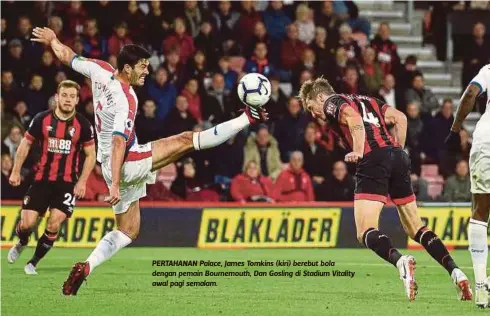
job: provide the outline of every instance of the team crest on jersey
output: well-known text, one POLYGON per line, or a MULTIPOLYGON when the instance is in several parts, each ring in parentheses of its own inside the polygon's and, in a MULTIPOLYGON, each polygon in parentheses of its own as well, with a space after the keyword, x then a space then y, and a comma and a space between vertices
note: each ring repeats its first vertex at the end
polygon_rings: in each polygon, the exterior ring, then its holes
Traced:
POLYGON ((325 110, 327 114, 334 116, 335 115, 335 111, 336 107, 334 103, 330 102, 327 105, 325 110))
POLYGON ((71 127, 69 130, 69 133, 71 137, 74 137, 76 131, 75 127, 71 127))
POLYGON ((24 201, 24 205, 27 205, 30 201, 30 196, 26 195, 24 198, 23 203, 24 201))
POLYGON ((131 130, 132 130, 133 126, 133 121, 131 119, 127 119, 125 122, 125 125, 126 129, 131 130))
POLYGON ((49 132, 51 132, 53 129, 53 127, 51 126, 46 126, 46 130, 49 132))

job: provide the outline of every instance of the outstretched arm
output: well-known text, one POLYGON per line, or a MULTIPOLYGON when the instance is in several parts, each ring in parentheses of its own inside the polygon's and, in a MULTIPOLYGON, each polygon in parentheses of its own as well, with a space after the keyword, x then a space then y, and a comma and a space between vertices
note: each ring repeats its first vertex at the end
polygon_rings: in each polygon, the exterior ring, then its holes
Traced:
POLYGON ((71 48, 63 44, 58 40, 54 31, 49 28, 45 27, 41 28, 36 26, 33 31, 34 36, 30 41, 39 42, 51 46, 57 58, 65 65, 70 66, 71 61, 76 55, 71 48))
POLYGON ((461 129, 463 121, 465 120, 467 116, 472 110, 474 106, 477 97, 481 91, 479 86, 475 84, 471 83, 466 89, 461 98, 453 124, 451 128, 451 131, 458 134, 461 129))
POLYGON ((400 145, 403 149, 405 147, 407 131, 407 119, 404 113, 390 106, 387 106, 384 115, 385 120, 387 124, 395 126, 389 131, 395 139, 400 145))

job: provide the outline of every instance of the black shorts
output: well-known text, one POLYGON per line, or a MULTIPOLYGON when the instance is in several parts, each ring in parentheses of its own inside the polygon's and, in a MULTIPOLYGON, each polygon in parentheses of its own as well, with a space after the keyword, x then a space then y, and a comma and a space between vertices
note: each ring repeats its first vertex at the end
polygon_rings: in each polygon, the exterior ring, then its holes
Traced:
POLYGON ((75 204, 75 197, 73 193, 75 184, 66 182, 49 182, 42 181, 38 182, 34 182, 29 188, 23 200, 22 209, 27 210, 33 210, 38 212, 43 217, 48 209, 58 209, 67 215, 68 219, 72 215, 75 204))
POLYGON ((401 148, 397 147, 384 147, 375 149, 363 157, 357 167, 355 197, 356 200, 372 200, 387 203, 388 195, 396 205, 401 205, 406 204, 415 200, 410 178, 411 168, 409 155, 401 148))

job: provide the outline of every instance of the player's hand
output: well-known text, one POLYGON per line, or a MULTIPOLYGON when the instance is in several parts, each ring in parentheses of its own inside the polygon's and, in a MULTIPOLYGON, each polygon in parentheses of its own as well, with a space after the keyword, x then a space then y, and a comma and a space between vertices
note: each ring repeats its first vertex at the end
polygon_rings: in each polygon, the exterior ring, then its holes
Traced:
POLYGON ((15 172, 13 171, 10 176, 9 178, 9 182, 12 186, 16 187, 20 185, 21 179, 20 172, 15 172))
POLYGON ((103 200, 113 206, 120 202, 120 194, 119 185, 113 185, 115 184, 111 185, 109 192, 109 196, 103 200))
POLYGON ((81 181, 79 180, 76 184, 74 188, 74 194, 77 199, 81 199, 84 198, 86 191, 86 181, 81 181))
POLYGON ((39 27, 35 27, 32 32, 33 38, 31 38, 31 41, 38 42, 42 43, 46 45, 50 45, 52 41, 56 39, 57 38, 55 33, 54 32, 54 31, 49 28, 45 27, 41 28, 39 27))
POLYGON ((356 163, 360 161, 363 157, 363 154, 356 152, 349 152, 345 157, 345 162, 350 163, 356 163))

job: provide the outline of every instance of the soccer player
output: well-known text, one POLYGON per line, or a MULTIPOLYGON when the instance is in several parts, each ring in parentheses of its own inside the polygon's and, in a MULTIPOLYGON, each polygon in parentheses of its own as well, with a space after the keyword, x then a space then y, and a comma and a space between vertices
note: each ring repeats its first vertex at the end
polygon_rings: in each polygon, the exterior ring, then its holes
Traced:
POLYGON ((458 267, 437 235, 422 224, 421 218, 418 214, 415 198, 412 190, 410 176, 410 160, 408 155, 403 149, 406 140, 407 122, 404 114, 380 100, 368 96, 336 94, 326 79, 320 78, 313 81, 309 80, 302 85, 299 95, 305 109, 310 112, 315 119, 330 126, 353 150, 344 157, 346 162, 357 163, 354 209, 358 241, 372 250, 380 257, 397 267, 409 300, 414 300, 417 293, 417 285, 415 279, 415 260, 413 256, 403 255, 393 247, 390 239, 379 230, 379 217, 388 195, 396 205, 404 229, 409 236, 424 247, 431 256, 448 271, 455 285, 461 300, 471 300, 472 294, 467 277, 458 267), (394 125, 389 133, 388 125, 394 125))
POLYGON ((479 120, 473 133, 473 139, 469 162, 471 175, 472 213, 468 226, 469 249, 471 256, 473 265, 475 280, 475 301, 476 305, 483 308, 488 307, 489 293, 489 283, 486 272, 487 267, 488 247, 488 241, 487 236, 490 205, 490 111, 488 110, 490 106, 490 94, 488 89, 490 85, 490 64, 486 64, 479 72, 468 85, 462 96, 459 107, 449 135, 446 140, 447 145, 451 145, 459 142, 458 136, 463 122, 472 109, 478 96, 486 91, 488 95, 487 98, 487 107, 485 112, 479 120))
POLYGON ((95 105, 95 123, 98 142, 97 160, 101 163, 104 177, 109 188, 110 195, 106 201, 112 205, 116 217, 117 229, 104 236, 85 262, 76 263, 63 287, 63 295, 76 295, 80 286, 88 275, 99 265, 111 257, 122 248, 130 244, 138 236, 140 225, 140 216, 139 199, 146 195, 146 184, 155 182, 156 176, 155 171, 175 161, 185 154, 193 150, 200 150, 218 146, 252 123, 267 120, 266 110, 246 107, 245 112, 238 117, 201 132, 186 132, 139 146, 134 130, 134 121, 137 110, 137 98, 132 86, 142 86, 147 75, 150 55, 145 49, 135 45, 123 46, 117 57, 117 71, 107 63, 99 60, 85 59, 78 56, 68 47, 62 44, 50 28, 34 28, 32 40, 51 46, 56 56, 65 64, 70 66, 76 71, 91 79, 94 105, 95 105))
POLYGON ((34 255, 24 268, 26 274, 35 275, 38 262, 42 259, 53 246, 58 234, 61 224, 73 214, 76 199, 85 197, 86 182, 95 164, 95 148, 93 128, 87 119, 75 111, 78 103, 80 86, 75 82, 67 80, 60 82, 55 96, 56 104, 56 109, 42 112, 35 116, 17 150, 11 175, 9 181, 12 186, 19 186, 21 179, 20 170, 33 144, 39 143, 42 151, 33 183, 28 190, 23 201, 20 221, 16 227, 16 233, 19 238, 19 242, 11 248, 8 254, 8 263, 14 263, 27 245, 32 229, 36 227, 38 218, 43 216, 49 207, 50 213, 44 233, 38 241, 34 255), (82 150, 86 154, 80 178, 79 173, 80 157, 82 150))

